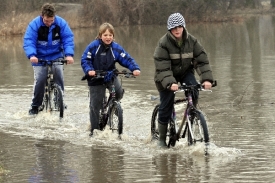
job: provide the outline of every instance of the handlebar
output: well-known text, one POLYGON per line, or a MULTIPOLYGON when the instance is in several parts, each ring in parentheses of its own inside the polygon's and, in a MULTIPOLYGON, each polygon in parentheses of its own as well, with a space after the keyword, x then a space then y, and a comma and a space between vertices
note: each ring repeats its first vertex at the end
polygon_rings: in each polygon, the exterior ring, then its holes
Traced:
POLYGON ((40 59, 39 58, 38 63, 41 63, 46 65, 50 65, 50 66, 54 64, 52 63, 59 63, 57 64, 62 65, 67 64, 67 60, 63 59, 51 60, 46 60, 40 59))
MULTIPOLYGON (((175 91, 176 94, 176 92, 185 91, 195 90, 204 91, 211 91, 212 93, 212 90, 208 90, 204 89, 203 85, 202 84, 192 85, 187 85, 184 83, 183 82, 181 86, 179 86, 178 91, 175 91)), ((212 87, 213 87, 217 86, 217 82, 216 80, 212 83, 212 87)))
POLYGON ((135 78, 135 77, 132 72, 125 70, 119 71, 115 69, 116 70, 111 71, 95 70, 96 75, 94 76, 90 76, 86 74, 87 75, 83 76, 81 80, 91 79, 95 78, 96 79, 100 78, 104 78, 109 75, 111 74, 118 75, 124 75, 124 77, 129 78, 135 78))

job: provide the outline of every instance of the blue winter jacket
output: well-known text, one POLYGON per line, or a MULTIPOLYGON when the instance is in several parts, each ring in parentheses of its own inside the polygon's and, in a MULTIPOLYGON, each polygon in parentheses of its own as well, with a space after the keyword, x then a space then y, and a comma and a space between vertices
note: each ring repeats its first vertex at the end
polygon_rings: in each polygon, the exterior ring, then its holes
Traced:
MULTIPOLYGON (((49 60, 54 60, 58 58, 62 58, 65 56, 74 56, 74 36, 67 22, 62 18, 56 15, 52 26, 48 27, 44 24, 41 16, 38 16, 30 22, 27 28, 25 33, 24 38, 23 48, 28 59, 29 58, 35 55, 38 59, 49 60)), ((42 64, 32 64, 33 66, 37 66, 42 64)))
MULTIPOLYGON (((85 75, 88 75, 88 72, 91 71, 101 70, 106 71, 111 71, 116 68, 115 63, 117 62, 122 66, 129 69, 130 71, 139 70, 141 70, 140 69, 138 65, 132 57, 117 43, 113 41, 110 45, 105 45, 102 41, 101 39, 96 39, 87 46, 82 56, 81 61, 81 65, 85 75)), ((99 79, 95 80, 88 79, 88 85, 90 86, 104 84, 103 79, 99 79)))

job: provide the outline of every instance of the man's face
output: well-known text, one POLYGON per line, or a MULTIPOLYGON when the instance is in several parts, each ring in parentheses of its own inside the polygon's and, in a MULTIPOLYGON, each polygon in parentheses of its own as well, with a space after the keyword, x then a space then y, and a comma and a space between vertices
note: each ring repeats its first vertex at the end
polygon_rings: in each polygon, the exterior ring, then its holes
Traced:
POLYGON ((54 21, 54 17, 52 17, 42 16, 43 20, 43 23, 48 27, 50 27, 54 21))

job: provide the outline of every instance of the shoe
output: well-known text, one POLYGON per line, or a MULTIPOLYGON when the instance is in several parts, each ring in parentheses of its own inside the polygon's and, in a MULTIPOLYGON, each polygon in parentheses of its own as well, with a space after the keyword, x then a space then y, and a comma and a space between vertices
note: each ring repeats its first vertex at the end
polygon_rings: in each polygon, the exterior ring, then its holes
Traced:
POLYGON ((38 113, 38 107, 34 106, 33 105, 32 109, 29 110, 29 115, 37 115, 38 113))
POLYGON ((92 137, 93 136, 93 132, 94 131, 90 132, 89 137, 92 137))

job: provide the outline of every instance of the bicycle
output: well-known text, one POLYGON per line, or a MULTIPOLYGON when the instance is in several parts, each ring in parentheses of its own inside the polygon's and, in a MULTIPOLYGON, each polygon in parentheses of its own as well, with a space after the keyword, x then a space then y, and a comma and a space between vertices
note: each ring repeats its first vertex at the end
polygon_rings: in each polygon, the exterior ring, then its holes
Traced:
MULTIPOLYGON (((99 128, 102 132, 106 127, 108 125, 110 130, 113 132, 117 131, 118 134, 120 138, 120 136, 123 132, 123 110, 120 103, 116 98, 115 85, 114 87, 113 81, 114 80, 110 79, 111 85, 111 89, 108 97, 105 89, 105 94, 103 98, 102 106, 99 113, 99 128)), ((85 80, 89 78, 93 79, 104 78, 109 77, 107 78, 113 77, 113 73, 115 75, 122 75, 127 78, 135 78, 135 77, 132 73, 125 70, 124 70, 120 72, 116 70, 110 71, 105 71, 97 70, 95 76, 83 76, 81 80, 85 80)), ((121 85, 122 87, 122 83, 121 81, 121 85)))
POLYGON ((39 106, 39 111, 43 111, 45 108, 47 112, 48 110, 51 112, 55 111, 59 112, 59 117, 62 118, 64 117, 64 110, 66 107, 64 103, 63 96, 63 92, 61 88, 58 84, 54 82, 53 77, 53 73, 52 66, 55 64, 59 65, 63 65, 67 63, 67 61, 63 59, 62 60, 58 59, 59 60, 54 60, 48 61, 50 60, 45 60, 39 59, 39 63, 41 63, 45 66, 48 67, 48 72, 47 76, 44 94, 43 101, 41 106, 39 106))
MULTIPOLYGON (((195 90, 202 91, 212 91, 210 90, 205 90, 201 84, 193 85, 187 85, 183 83, 175 93, 181 92, 185 92, 185 98, 174 99, 174 105, 182 103, 186 104, 181 121, 177 126, 176 121, 176 112, 174 108, 169 121, 167 129, 168 142, 167 144, 168 148, 174 147, 176 143, 181 138, 185 138, 187 135, 187 141, 189 146, 194 144, 197 142, 204 142, 207 146, 209 143, 209 133, 206 120, 202 112, 195 107, 193 103, 192 94, 195 90), (184 131, 183 128, 184 126, 184 131), (182 132, 183 129, 183 133, 182 132)), ((158 122, 158 115, 159 103, 154 108, 152 115, 151 122, 151 130, 152 140, 157 138, 157 141, 159 137, 158 126, 157 128, 158 122)), ((212 86, 213 87, 217 86, 217 82, 215 81, 212 86)))

